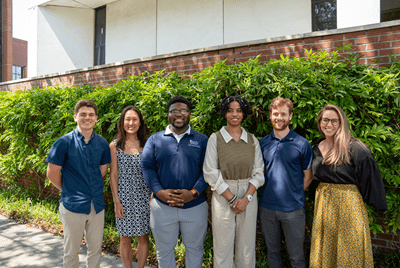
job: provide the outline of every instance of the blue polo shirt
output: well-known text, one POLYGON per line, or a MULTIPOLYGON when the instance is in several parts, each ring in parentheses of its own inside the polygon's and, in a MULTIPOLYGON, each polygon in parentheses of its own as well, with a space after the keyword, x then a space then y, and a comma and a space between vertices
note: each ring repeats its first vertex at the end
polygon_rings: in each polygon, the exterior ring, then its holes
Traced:
POLYGON ((283 211, 291 211, 299 209, 303 207, 305 202, 304 187, 304 177, 303 170, 309 169, 312 165, 313 153, 312 148, 308 140, 294 132, 291 128, 289 134, 282 139, 278 139, 272 132, 264 138, 260 140, 260 145, 265 163, 265 183, 259 205, 268 209, 283 211))
POLYGON ((185 189, 190 190, 194 188, 200 193, 199 197, 189 202, 184 204, 183 209, 196 206, 207 200, 206 199, 204 192, 208 185, 204 180, 202 167, 203 165, 208 138, 205 135, 191 129, 188 134, 187 132, 178 142, 172 133, 168 133, 164 130, 154 134, 149 138, 144 147, 141 160, 142 171, 145 180, 154 194, 153 196, 162 203, 167 204, 161 200, 155 195, 159 190, 166 189, 185 189))
POLYGON ((103 180, 99 166, 111 163, 111 156, 109 146, 105 139, 93 132, 93 136, 87 144, 84 141, 84 137, 77 129, 63 136, 54 142, 46 159, 46 162, 61 166, 62 186, 61 196, 60 200, 66 209, 72 212, 89 214, 91 209, 91 202, 93 199, 94 207, 97 214, 105 208, 105 204, 103 196, 103 180))

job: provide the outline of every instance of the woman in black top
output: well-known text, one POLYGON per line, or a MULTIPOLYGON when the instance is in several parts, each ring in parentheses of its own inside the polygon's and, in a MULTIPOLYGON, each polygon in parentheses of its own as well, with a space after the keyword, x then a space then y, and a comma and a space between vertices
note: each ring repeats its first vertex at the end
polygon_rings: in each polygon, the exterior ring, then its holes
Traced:
POLYGON ((373 267, 372 250, 367 210, 364 202, 381 211, 387 210, 386 197, 382 178, 377 164, 372 155, 368 146, 350 135, 347 118, 343 110, 334 105, 327 105, 318 113, 318 128, 320 133, 324 138, 320 139, 313 148, 314 156, 312 168, 313 172, 313 180, 319 182, 315 202, 310 261, 310 267, 373 267))

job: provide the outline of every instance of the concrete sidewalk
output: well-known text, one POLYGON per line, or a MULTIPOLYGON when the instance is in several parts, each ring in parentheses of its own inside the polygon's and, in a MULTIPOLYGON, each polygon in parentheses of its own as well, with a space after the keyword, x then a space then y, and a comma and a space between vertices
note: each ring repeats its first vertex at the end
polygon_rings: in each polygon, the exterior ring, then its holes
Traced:
MULTIPOLYGON (((63 238, 43 231, 34 227, 29 227, 23 224, 19 224, 12 220, 0 215, 0 267, 4 268, 17 267, 33 268, 40 267, 62 268, 63 250, 63 238)), ((104 254, 102 257, 100 267, 109 268, 113 268, 124 267, 121 258, 110 254, 104 254)), ((86 247, 83 244, 79 253, 79 267, 85 267, 86 261, 86 247)), ((133 267, 138 267, 134 261, 133 267)), ((152 266, 145 266, 150 268, 152 266)))

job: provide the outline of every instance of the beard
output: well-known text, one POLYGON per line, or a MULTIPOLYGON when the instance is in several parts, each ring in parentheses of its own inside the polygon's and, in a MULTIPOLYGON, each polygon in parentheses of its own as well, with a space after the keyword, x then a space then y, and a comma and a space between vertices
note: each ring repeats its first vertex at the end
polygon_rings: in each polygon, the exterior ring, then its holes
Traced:
POLYGON ((182 125, 179 125, 181 126, 175 124, 175 120, 171 120, 173 121, 169 123, 176 129, 182 129, 186 128, 188 124, 187 120, 183 119, 182 121, 182 125))
POLYGON ((282 123, 280 125, 276 124, 276 123, 271 121, 272 125, 275 130, 281 131, 286 129, 287 127, 288 129, 289 123, 291 121, 279 121, 278 123, 282 123))

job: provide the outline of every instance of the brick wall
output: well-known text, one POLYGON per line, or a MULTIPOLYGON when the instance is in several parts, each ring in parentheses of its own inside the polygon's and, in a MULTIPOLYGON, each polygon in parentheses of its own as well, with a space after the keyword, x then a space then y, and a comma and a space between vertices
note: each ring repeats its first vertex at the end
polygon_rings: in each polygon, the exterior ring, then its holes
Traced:
MULTIPOLYGON (((115 64, 110 64, 66 72, 58 74, 54 74, 15 81, 0 83, 0 90, 27 90, 38 87, 42 88, 57 85, 68 86, 84 84, 106 86, 114 84, 132 75, 138 75, 146 71, 153 72, 161 70, 179 72, 189 75, 203 70, 218 61, 226 59, 226 64, 233 64, 243 62, 260 55, 259 62, 266 62, 272 59, 279 59, 281 55, 292 57, 306 57, 304 49, 316 51, 324 50, 331 51, 345 44, 353 43, 351 52, 357 52, 364 57, 358 60, 359 64, 371 64, 377 66, 385 66, 390 65, 389 56, 395 53, 400 55, 400 20, 373 25, 290 36, 281 37, 229 45, 194 50, 127 61, 115 64), (376 59, 381 61, 375 63, 376 59)), ((396 234, 371 234, 373 246, 380 251, 400 251, 400 231, 396 234)), ((58 191, 52 187, 45 187, 44 194, 58 197, 58 191)), ((35 181, 33 177, 28 176, 23 183, 27 186, 35 181)))
POLYGON ((353 43, 351 52, 357 52, 364 57, 359 60, 359 64, 370 64, 378 66, 386 66, 390 64, 388 55, 395 53, 400 54, 400 20, 372 25, 368 27, 358 27, 274 38, 236 44, 213 47, 132 60, 116 64, 110 64, 43 76, 20 80, 0 83, 0 90, 21 90, 58 85, 68 86, 86 84, 94 86, 98 85, 105 86, 114 84, 129 76, 138 75, 146 71, 153 72, 161 70, 168 72, 175 71, 189 75, 203 70, 218 61, 227 59, 226 64, 233 64, 243 62, 260 55, 260 62, 266 62, 272 59, 279 59, 281 55, 292 57, 306 57, 304 49, 318 51, 322 50, 331 51, 345 44, 353 43), (375 63, 376 59, 381 61, 375 63))

